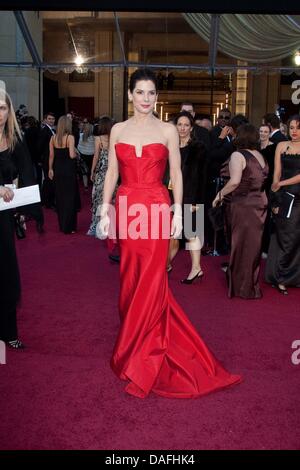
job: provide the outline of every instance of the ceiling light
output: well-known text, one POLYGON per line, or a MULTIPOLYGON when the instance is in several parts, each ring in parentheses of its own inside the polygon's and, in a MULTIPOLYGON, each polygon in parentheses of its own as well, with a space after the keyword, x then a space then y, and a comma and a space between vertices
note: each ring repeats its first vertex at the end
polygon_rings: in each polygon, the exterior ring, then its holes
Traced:
POLYGON ((300 66, 300 50, 296 51, 296 52, 294 56, 294 61, 297 66, 300 66))
POLYGON ((82 56, 81 55, 77 55, 75 59, 75 63, 77 66, 81 66, 84 62, 84 60, 82 56))

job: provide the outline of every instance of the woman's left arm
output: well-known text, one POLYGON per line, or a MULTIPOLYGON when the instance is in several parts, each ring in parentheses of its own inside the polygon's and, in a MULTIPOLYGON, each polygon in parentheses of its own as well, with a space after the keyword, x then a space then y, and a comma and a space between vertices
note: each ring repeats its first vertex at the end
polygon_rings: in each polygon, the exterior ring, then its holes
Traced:
POLYGON ((180 206, 179 214, 181 212, 181 208, 183 192, 183 188, 181 166, 181 159, 179 147, 179 137, 176 129, 174 125, 170 124, 168 130, 168 141, 169 157, 170 177, 172 185, 175 207, 180 206))
POLYGON ((215 208, 219 202, 223 200, 224 196, 234 191, 239 185, 242 177, 242 173, 246 165, 245 159, 240 152, 233 152, 230 159, 229 166, 229 170, 230 178, 226 185, 218 192, 212 204, 215 208))
POLYGON ((75 140, 73 135, 69 135, 68 137, 68 141, 69 157, 72 159, 76 158, 77 155, 75 149, 75 140))
POLYGON ((295 176, 285 180, 278 182, 278 186, 280 187, 284 187, 284 186, 296 184, 300 183, 300 174, 299 174, 295 176))
POLYGON ((172 222, 171 236, 175 238, 179 237, 182 229, 182 204, 183 188, 181 166, 181 159, 179 147, 179 137, 175 125, 169 124, 166 129, 167 141, 168 141, 169 157, 170 178, 171 182, 174 200, 174 214, 172 222))

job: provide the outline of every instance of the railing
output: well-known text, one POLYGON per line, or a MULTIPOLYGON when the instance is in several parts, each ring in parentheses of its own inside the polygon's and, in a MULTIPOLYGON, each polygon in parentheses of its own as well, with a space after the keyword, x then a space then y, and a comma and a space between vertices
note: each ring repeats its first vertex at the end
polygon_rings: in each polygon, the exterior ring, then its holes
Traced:
POLYGON ((164 78, 162 79, 158 77, 158 89, 161 91, 209 91, 213 88, 214 91, 220 91, 231 92, 230 80, 226 78, 214 78, 214 79, 202 77, 189 78, 183 77, 175 77, 171 79, 164 78))

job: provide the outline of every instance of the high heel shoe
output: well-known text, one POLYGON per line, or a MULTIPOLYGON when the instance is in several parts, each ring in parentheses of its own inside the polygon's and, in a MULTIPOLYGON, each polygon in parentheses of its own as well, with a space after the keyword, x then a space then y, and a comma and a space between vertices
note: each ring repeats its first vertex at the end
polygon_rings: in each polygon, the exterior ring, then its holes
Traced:
POLYGON ((18 339, 15 340, 9 341, 8 340, 7 344, 10 348, 15 349, 24 349, 25 347, 23 343, 18 339))
POLYGON ((204 272, 202 270, 198 272, 194 277, 190 279, 186 278, 182 280, 181 281, 182 284, 192 284, 194 280, 198 279, 199 277, 200 279, 204 276, 204 272))
POLYGON ((285 288, 283 288, 278 285, 272 285, 272 287, 277 289, 279 293, 283 294, 284 295, 288 295, 288 290, 285 288))

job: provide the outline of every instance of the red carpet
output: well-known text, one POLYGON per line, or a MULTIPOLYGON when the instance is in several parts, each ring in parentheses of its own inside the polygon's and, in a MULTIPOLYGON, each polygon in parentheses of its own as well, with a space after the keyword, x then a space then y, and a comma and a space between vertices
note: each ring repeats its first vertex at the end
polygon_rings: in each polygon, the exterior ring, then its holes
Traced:
POLYGON ((248 301, 227 299, 224 274, 220 269, 221 258, 203 257, 205 276, 202 282, 191 286, 180 285, 179 280, 187 274, 189 265, 189 253, 181 252, 177 258, 169 281, 174 294, 219 360, 233 373, 243 374, 244 381, 241 385, 194 400, 166 399, 153 395, 144 400, 133 398, 124 392, 125 383, 118 380, 111 371, 109 363, 118 328, 118 266, 108 260, 105 243, 85 235, 89 225, 88 194, 83 196, 84 209, 79 215, 79 232, 73 236, 58 233, 56 214, 46 210, 46 234, 37 235, 33 223, 28 223, 27 239, 17 241, 23 288, 22 304, 19 310, 19 325, 20 337, 28 347, 23 351, 7 351, 7 365, 0 365, 0 449, 300 449, 300 404, 299 400, 300 378, 300 366, 291 364, 292 342, 300 337, 300 289, 291 289, 288 297, 283 296, 263 283, 264 299, 248 301))

